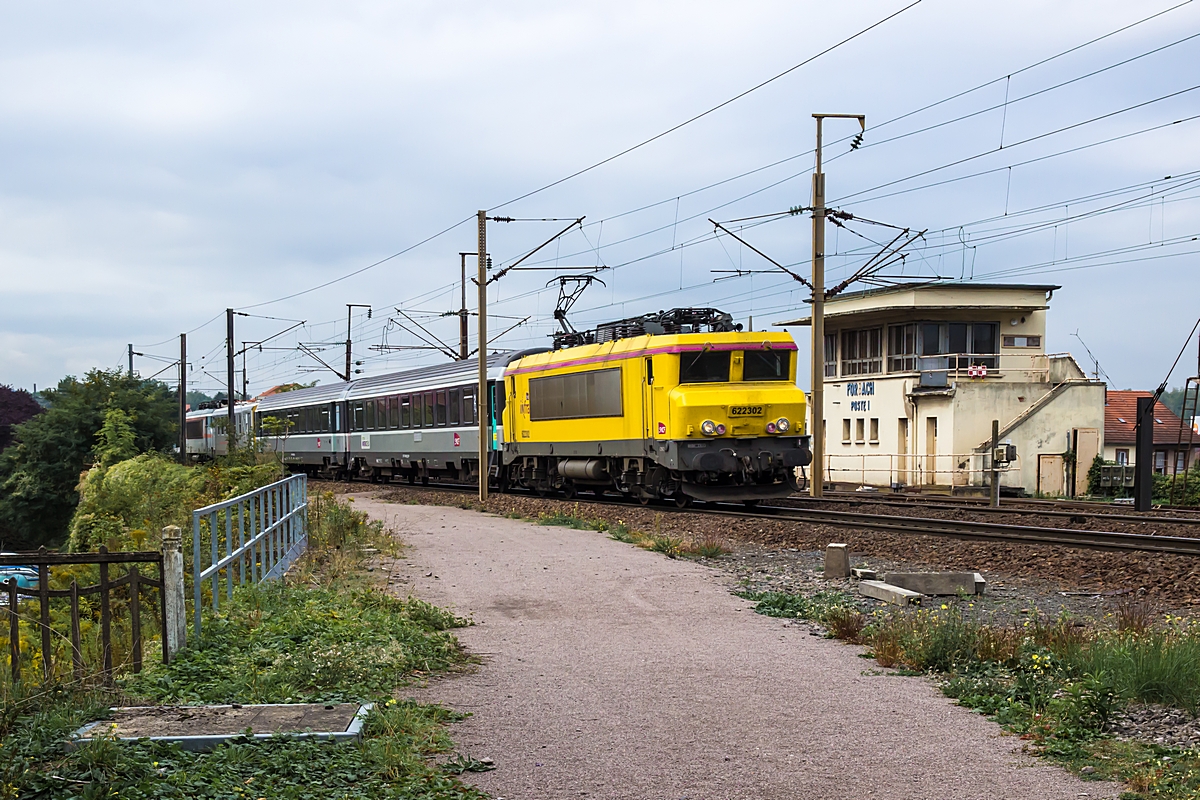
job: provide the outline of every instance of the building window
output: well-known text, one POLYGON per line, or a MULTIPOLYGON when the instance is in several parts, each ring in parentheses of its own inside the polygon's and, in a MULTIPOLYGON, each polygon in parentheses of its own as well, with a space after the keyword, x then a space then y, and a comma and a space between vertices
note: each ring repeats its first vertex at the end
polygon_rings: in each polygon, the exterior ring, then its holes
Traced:
POLYGON ((1116 457, 1116 463, 1121 466, 1127 466, 1129 463, 1129 449, 1117 449, 1115 453, 1116 457))
POLYGON ((922 356, 949 355, 948 366, 951 370, 967 368, 971 366, 983 366, 995 370, 998 366, 998 323, 931 322, 920 324, 920 334, 919 351, 922 356))
POLYGON ((862 444, 865 440, 865 422, 864 418, 857 418, 855 421, 855 438, 856 442, 862 444))
POLYGON ((882 328, 867 329, 842 332, 842 348, 841 375, 846 376, 876 374, 882 372, 882 328))
POLYGON ((1003 346, 1007 348, 1023 348, 1028 347, 1033 348, 1037 348, 1041 347, 1041 335, 1026 336, 1006 335, 1002 337, 1003 346))
POLYGON ((1157 474, 1165 474, 1166 468, 1166 451, 1162 450, 1157 450, 1154 454, 1154 472, 1157 474))
POLYGON ((888 372, 894 372, 917 371, 917 324, 912 324, 890 326, 889 331, 888 364, 888 372))
POLYGON ((842 439, 843 443, 851 443, 851 419, 845 417, 842 421, 842 439))
POLYGON ((874 444, 878 444, 879 440, 879 418, 871 418, 869 428, 869 441, 874 444))
POLYGON ((837 377, 837 346, 838 334, 835 332, 824 334, 824 373, 825 377, 837 377))
POLYGON ((1186 469, 1185 461, 1186 451, 1177 451, 1175 455, 1175 466, 1174 471, 1176 474, 1180 474, 1184 473, 1186 469))

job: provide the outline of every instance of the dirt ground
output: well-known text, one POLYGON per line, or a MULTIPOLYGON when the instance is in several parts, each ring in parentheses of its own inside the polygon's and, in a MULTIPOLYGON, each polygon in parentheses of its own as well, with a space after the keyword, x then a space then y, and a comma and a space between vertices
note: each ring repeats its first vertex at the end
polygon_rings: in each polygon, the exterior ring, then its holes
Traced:
POLYGON ((452 608, 477 624, 457 632, 465 646, 482 659, 478 670, 434 681, 415 696, 473 714, 451 731, 462 753, 496 761, 496 771, 464 775, 497 798, 656 798, 721 800, 739 798, 1051 798, 1116 797, 1113 784, 1080 780, 1022 753, 1019 740, 1001 735, 998 726, 944 698, 929 681, 892 674, 859 657, 862 649, 810 635, 809 627, 753 614, 750 603, 729 593, 729 573, 690 561, 674 560, 612 540, 602 533, 546 526, 454 508, 390 503, 359 496, 355 504, 392 527, 410 547, 388 577, 391 589, 452 608))

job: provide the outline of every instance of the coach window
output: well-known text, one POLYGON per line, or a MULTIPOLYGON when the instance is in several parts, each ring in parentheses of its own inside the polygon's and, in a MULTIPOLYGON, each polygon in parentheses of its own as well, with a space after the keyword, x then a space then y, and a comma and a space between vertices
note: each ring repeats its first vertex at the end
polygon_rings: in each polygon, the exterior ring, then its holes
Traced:
POLYGON ((478 423, 475 398, 476 391, 475 387, 466 387, 462 389, 463 395, 463 424, 468 425, 473 425, 478 423))
POLYGON ((747 350, 744 354, 743 380, 748 381, 787 381, 790 376, 790 352, 783 351, 747 350))
POLYGON ((730 352, 726 351, 718 352, 702 351, 697 353, 683 353, 680 357, 680 383, 728 382, 730 371, 730 352))
POLYGON ((449 424, 452 426, 457 426, 461 424, 461 410, 462 402, 461 389, 453 389, 449 391, 449 424))
POLYGON ((446 390, 437 390, 435 393, 435 424, 439 427, 444 427, 447 422, 447 394, 446 390))
POLYGON ((376 430, 386 430, 388 417, 388 398, 380 398, 376 400, 376 430))
POLYGON ((434 418, 434 410, 435 396, 433 392, 426 392, 423 396, 423 427, 433 427, 435 423, 434 418))
POLYGON ((364 426, 360 429, 369 431, 375 429, 375 403, 372 399, 365 401, 365 418, 364 426))
POLYGON ((351 426, 351 431, 360 431, 364 429, 364 403, 360 401, 353 404, 351 426))
POLYGON ((409 395, 401 395, 399 399, 400 401, 400 428, 405 429, 412 427, 411 399, 409 395))

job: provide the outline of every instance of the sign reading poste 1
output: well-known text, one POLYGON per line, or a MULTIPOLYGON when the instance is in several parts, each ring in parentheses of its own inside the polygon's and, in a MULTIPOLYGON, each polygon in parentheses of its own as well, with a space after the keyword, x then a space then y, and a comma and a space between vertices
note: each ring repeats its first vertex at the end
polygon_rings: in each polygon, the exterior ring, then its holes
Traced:
MULTIPOLYGON (((861 381, 846 384, 846 393, 847 397, 869 397, 875 394, 875 381, 861 381)), ((865 399, 851 400, 850 407, 851 412, 865 412, 870 411, 870 400, 865 399)))

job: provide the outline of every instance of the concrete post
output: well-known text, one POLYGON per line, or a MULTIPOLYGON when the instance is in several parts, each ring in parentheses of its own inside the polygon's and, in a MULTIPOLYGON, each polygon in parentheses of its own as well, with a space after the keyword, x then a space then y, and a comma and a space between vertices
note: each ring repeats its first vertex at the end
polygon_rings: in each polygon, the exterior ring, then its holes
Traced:
POLYGON ((166 640, 166 656, 169 663, 186 644, 186 613, 184 571, 181 528, 171 525, 162 530, 163 586, 165 613, 163 634, 166 640))
POLYGON ((848 544, 842 543, 832 543, 827 546, 825 553, 824 570, 823 575, 825 579, 842 579, 851 577, 850 558, 848 544))
POLYGON ((999 507, 1000 503, 999 478, 999 471, 996 459, 996 453, 999 448, 999 420, 992 420, 992 427, 990 465, 990 499, 992 507, 999 507))

